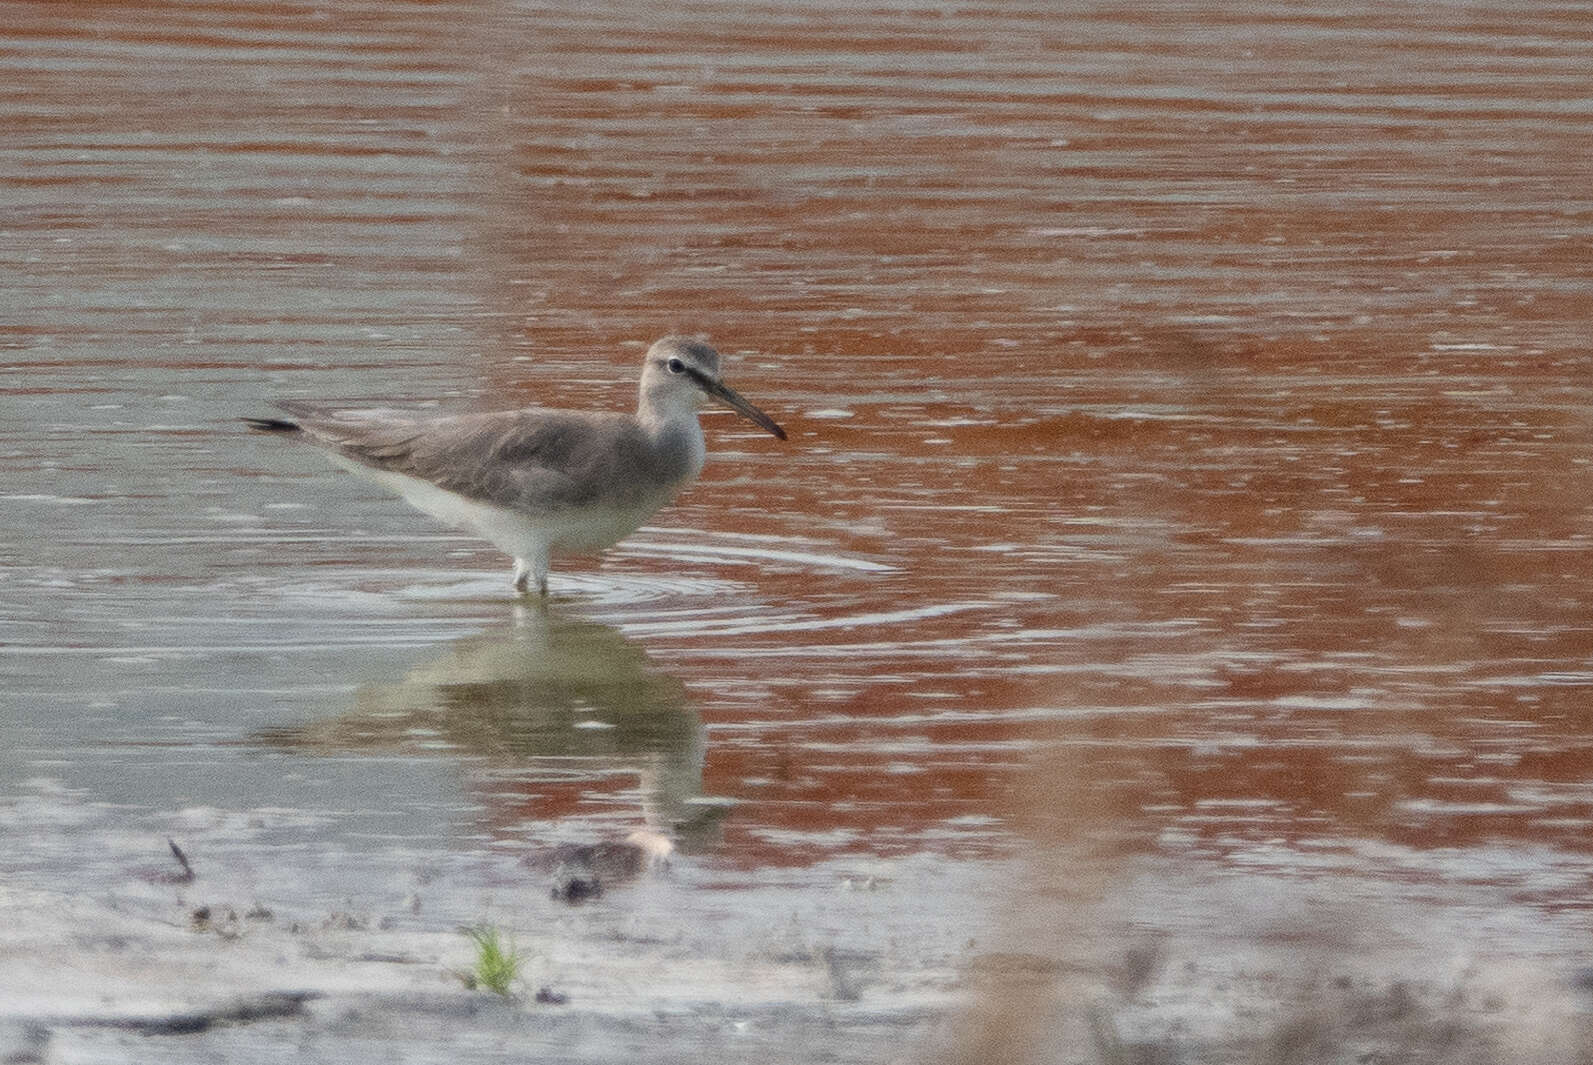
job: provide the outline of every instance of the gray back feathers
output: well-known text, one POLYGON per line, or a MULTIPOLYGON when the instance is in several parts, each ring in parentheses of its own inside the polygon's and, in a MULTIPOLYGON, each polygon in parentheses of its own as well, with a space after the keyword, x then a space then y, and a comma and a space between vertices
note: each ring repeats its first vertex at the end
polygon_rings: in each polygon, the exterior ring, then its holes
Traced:
POLYGON ((695 474, 690 440, 677 432, 653 435, 627 415, 553 410, 523 410, 418 419, 360 419, 337 417, 313 405, 289 402, 278 405, 297 419, 300 430, 314 441, 366 467, 418 478, 470 499, 528 513, 548 513, 597 505, 626 506, 659 505, 695 474))

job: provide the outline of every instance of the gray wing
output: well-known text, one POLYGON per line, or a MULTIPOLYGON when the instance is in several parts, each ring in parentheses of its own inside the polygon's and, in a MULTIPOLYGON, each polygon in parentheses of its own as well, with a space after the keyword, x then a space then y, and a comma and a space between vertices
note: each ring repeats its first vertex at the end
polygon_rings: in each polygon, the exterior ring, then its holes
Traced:
POLYGON ((674 478, 638 426, 624 416, 548 410, 523 410, 420 419, 334 417, 324 409, 300 403, 281 403, 280 408, 295 416, 303 433, 317 443, 370 468, 413 476, 471 499, 529 512, 575 508, 599 502, 622 503, 638 501, 674 478))

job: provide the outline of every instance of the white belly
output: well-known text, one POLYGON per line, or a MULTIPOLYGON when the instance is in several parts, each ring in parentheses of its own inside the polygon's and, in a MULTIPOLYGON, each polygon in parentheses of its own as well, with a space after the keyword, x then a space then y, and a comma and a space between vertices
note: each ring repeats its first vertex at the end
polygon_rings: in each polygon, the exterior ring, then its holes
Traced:
POLYGON ((609 547, 637 529, 672 498, 672 492, 634 507, 591 507, 559 511, 543 515, 530 515, 475 501, 410 475, 374 469, 333 454, 333 458, 344 467, 397 493, 413 506, 451 526, 471 529, 516 559, 534 559, 552 554, 590 552, 609 547))

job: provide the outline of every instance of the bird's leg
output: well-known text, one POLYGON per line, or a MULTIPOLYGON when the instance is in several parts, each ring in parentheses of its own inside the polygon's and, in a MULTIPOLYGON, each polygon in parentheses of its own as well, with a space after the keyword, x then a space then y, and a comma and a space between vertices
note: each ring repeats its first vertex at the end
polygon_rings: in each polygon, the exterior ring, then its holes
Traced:
POLYGON ((548 581, 549 563, 545 556, 528 560, 516 557, 512 580, 515 591, 523 595, 528 593, 534 579, 540 597, 546 598, 548 594, 548 581))

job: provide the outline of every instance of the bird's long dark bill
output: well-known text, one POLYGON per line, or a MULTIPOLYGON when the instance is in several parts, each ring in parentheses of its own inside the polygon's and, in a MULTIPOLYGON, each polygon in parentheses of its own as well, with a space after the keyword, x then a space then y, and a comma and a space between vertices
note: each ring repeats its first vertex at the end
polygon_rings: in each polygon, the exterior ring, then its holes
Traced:
POLYGON ((701 377, 697 377, 697 383, 709 395, 719 400, 781 440, 788 439, 785 431, 768 415, 727 385, 701 377))

